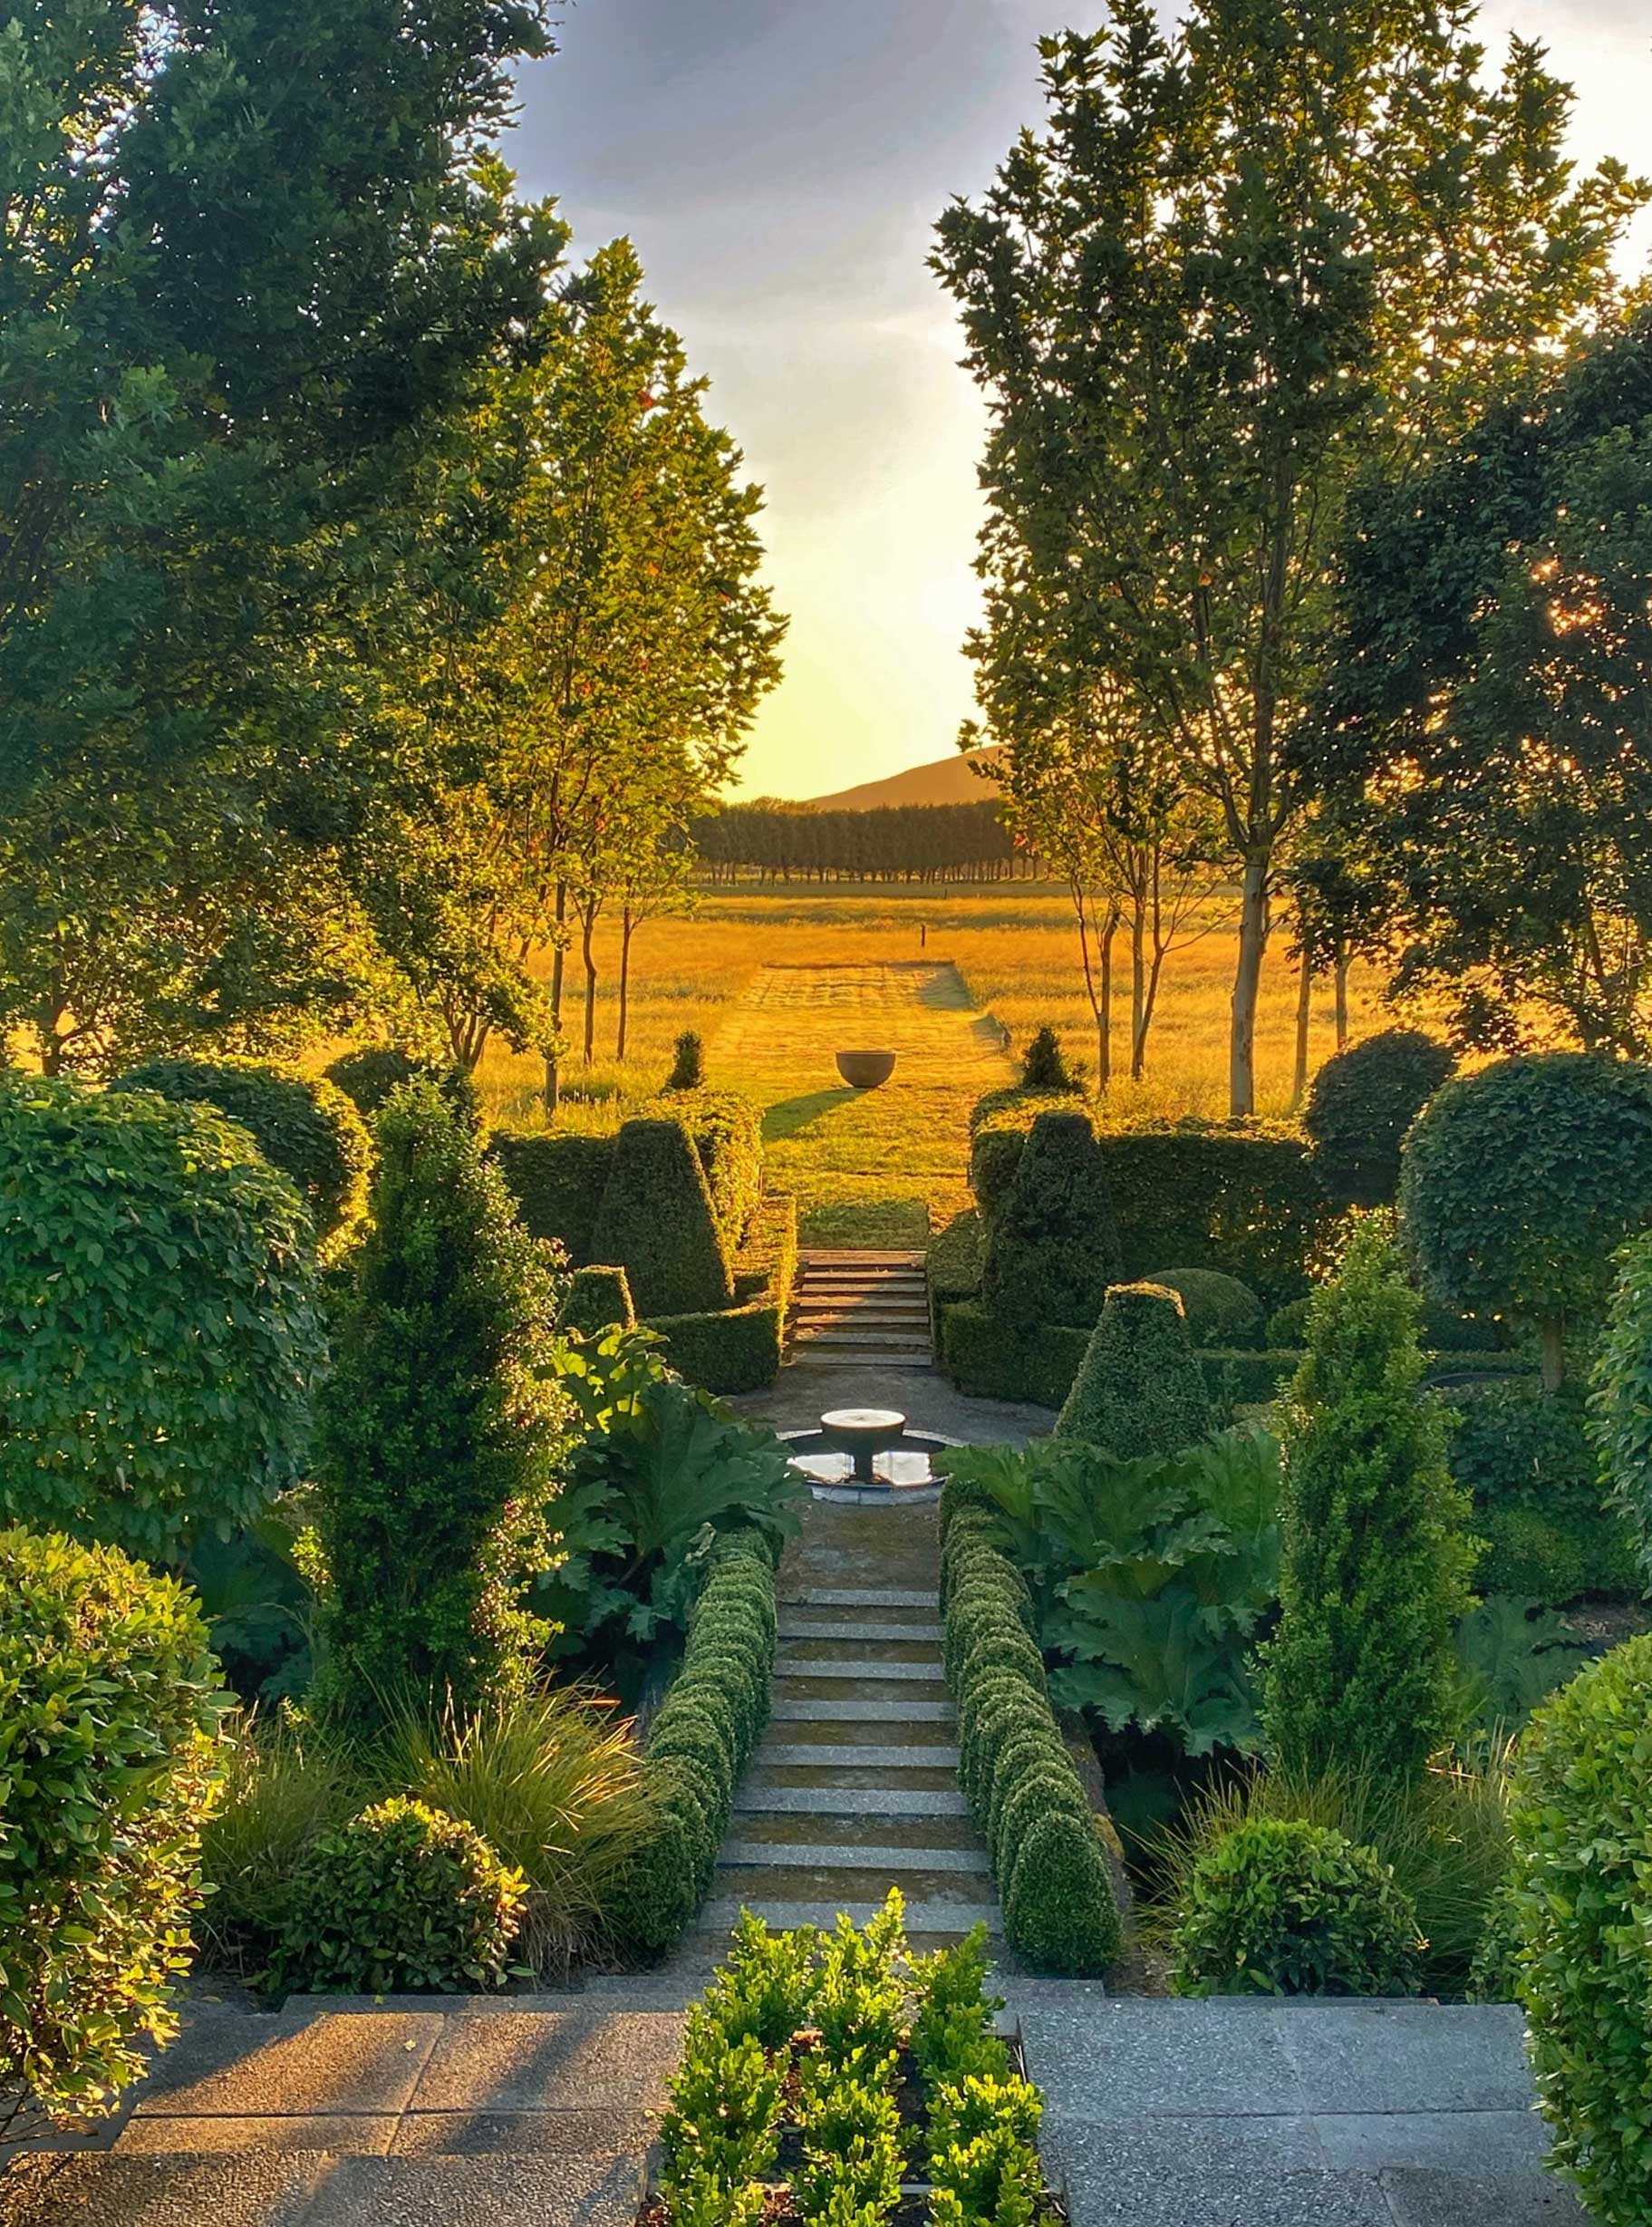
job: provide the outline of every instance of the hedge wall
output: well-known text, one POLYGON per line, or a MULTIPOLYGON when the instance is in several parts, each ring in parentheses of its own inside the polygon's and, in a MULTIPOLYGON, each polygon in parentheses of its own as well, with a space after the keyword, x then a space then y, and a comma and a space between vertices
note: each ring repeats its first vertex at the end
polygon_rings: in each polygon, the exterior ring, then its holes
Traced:
POLYGON ((1087 1975, 1102 1974, 1117 1957, 1122 1932, 1112 1870, 1091 1806, 1066 1748, 1048 1697, 1042 1658, 1029 1630, 1030 1605, 1023 1580, 996 1542, 991 1516, 952 1494, 942 1500, 942 1573, 945 1672, 958 1710, 961 1779, 975 1821, 987 1841, 1011 1947, 1037 1969, 1087 1975))
POLYGON ((942 1352, 944 1316, 951 1306, 977 1297, 981 1288, 983 1222, 978 1209, 970 1209, 958 1215, 932 1239, 927 1252, 925 1264, 932 1340, 937 1356, 942 1352))
POLYGON ((575 1268, 594 1264, 593 1242, 597 1215, 613 1160, 617 1138, 575 1135, 525 1135, 501 1131, 493 1135, 487 1156, 496 1163, 517 1203, 517 1214, 525 1228, 535 1237, 560 1240, 575 1268))
POLYGON ((760 1116, 752 1102, 737 1092, 700 1089, 671 1092, 640 1109, 637 1118, 678 1120, 688 1133, 704 1173, 718 1225, 727 1248, 732 1251, 742 1244, 762 1194, 763 1161, 760 1116))
POLYGON ((728 1308, 733 1295, 728 1253, 702 1168, 685 1128, 674 1118, 629 1120, 620 1130, 592 1242, 596 1258, 624 1266, 638 1311, 646 1317, 728 1308))
POLYGON ((708 1891, 730 1815, 735 1788, 768 1722, 777 1630, 775 1569, 768 1549, 755 1532, 736 1532, 719 1542, 691 1622, 681 1670, 650 1727, 644 1750, 644 1779, 655 1808, 655 1829, 630 1861, 617 1885, 607 1920, 617 1946, 635 1958, 658 1957, 691 1926, 708 1891))
POLYGON ((762 1201, 752 1219, 746 1245, 736 1261, 734 1278, 738 1303, 729 1308, 650 1317, 648 1325, 664 1336, 669 1360, 688 1380, 723 1396, 758 1389, 772 1384, 780 1366, 797 1268, 797 1206, 791 1194, 773 1194, 762 1201))

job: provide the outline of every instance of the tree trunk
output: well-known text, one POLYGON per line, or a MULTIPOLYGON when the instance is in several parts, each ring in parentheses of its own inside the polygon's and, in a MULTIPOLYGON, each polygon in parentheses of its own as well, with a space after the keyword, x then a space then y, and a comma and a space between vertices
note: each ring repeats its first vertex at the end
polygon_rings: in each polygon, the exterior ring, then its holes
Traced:
POLYGON ((1145 959, 1145 897, 1138 889, 1133 896, 1131 917, 1132 1012, 1131 1031, 1131 1080, 1140 1082, 1143 1074, 1145 1059, 1146 995, 1145 959))
POLYGON ((1335 1001, 1335 1027, 1337 1050, 1341 1051, 1347 1049, 1348 1035, 1348 990, 1349 960, 1345 953, 1339 953, 1336 961, 1334 975, 1335 1001))
POLYGON ((594 1041, 594 1011, 597 978, 597 971, 593 946, 595 910, 594 906, 584 908, 582 923, 582 956, 584 973, 584 992, 583 1063, 588 1069, 593 1062, 594 1041))
POLYGON ((623 908, 623 918, 615 1056, 622 1062, 625 1057, 628 1024, 628 991, 631 946, 635 923, 631 907, 627 905, 623 908))
POLYGON ((1544 1390, 1553 1394, 1561 1389, 1565 1377, 1563 1320, 1560 1316, 1544 1317, 1541 1325, 1541 1378, 1544 1390))
POLYGON ((1232 995, 1230 1056, 1230 1113, 1238 1118, 1253 1116, 1256 1110, 1255 1031, 1261 973, 1269 927, 1269 855, 1263 852, 1247 857, 1243 877, 1237 971, 1232 995))
POLYGON ((567 888, 565 882, 560 881, 555 885, 554 944, 551 983, 552 1049, 546 1054, 543 1100, 547 1114, 554 1116, 559 1109, 561 1075, 561 1024, 565 969, 565 934, 567 888))
POLYGON ((1307 1090, 1309 1070, 1313 971, 1311 960, 1305 949, 1300 961, 1291 1104, 1293 1110, 1300 1107, 1307 1090))
POLYGON ((1119 916, 1117 904, 1111 903, 1100 939, 1100 992, 1098 1022, 1100 1047, 1099 1089, 1104 1095, 1109 1090, 1112 1078, 1112 1055, 1111 1051, 1114 944, 1119 916))

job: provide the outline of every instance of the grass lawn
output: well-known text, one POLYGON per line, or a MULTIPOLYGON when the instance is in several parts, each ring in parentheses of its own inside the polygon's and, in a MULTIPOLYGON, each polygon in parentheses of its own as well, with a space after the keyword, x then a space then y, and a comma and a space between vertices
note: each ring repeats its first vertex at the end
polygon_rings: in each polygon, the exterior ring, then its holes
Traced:
MULTIPOLYGON (((692 917, 646 924, 633 944, 628 1059, 615 1062, 617 932, 597 937, 596 1057, 588 1070, 574 1058, 562 1126, 606 1130, 665 1078, 676 1033, 692 1027, 705 1038, 709 1079, 749 1092, 764 1109, 772 1181, 798 1191, 808 1244, 921 1245, 927 1232, 966 1204, 967 1111, 976 1096, 1012 1077, 1000 1048, 1005 1027, 1018 1050, 1042 1021, 1054 1022, 1075 1056, 1097 1063, 1070 906, 1064 895, 1024 887, 912 895, 804 891, 778 896, 707 893, 692 917), (883 1046, 901 1054, 892 1082, 868 1095, 846 1090, 835 1071, 836 1051, 883 1046)), ((1115 1085, 1123 1117, 1225 1111, 1228 1004, 1236 945, 1232 924, 1219 919, 1200 940, 1170 959, 1142 1085, 1115 1085)), ((1264 1111, 1287 1110, 1294 1041, 1296 984, 1281 936, 1270 955, 1258 1023, 1259 1080, 1264 1111)), ((491 1051, 478 1076, 492 1118, 516 1128, 539 1125, 538 1062, 491 1051)), ((1354 1032, 1383 1025, 1377 977, 1363 974, 1353 984, 1354 1032)), ((1334 1050, 1328 983, 1316 999, 1313 1058, 1334 1050)), ((584 977, 575 958, 570 972, 568 1025, 578 1037, 584 977)), ((1117 1040, 1128 1031, 1127 984, 1116 1007, 1117 1040)))

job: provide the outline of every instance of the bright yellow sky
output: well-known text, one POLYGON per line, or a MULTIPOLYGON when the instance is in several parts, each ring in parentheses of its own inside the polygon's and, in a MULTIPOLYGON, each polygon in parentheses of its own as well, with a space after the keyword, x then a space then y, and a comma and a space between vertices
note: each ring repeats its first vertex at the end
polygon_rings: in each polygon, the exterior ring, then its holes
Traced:
MULTIPOLYGON (((977 606, 971 561, 981 513, 974 476, 983 422, 977 393, 960 369, 952 309, 924 266, 930 227, 950 194, 981 190, 1020 124, 1038 121, 1034 36, 1067 19, 1088 24, 1096 13, 1028 0, 581 0, 563 26, 561 55, 524 73, 522 125, 513 150, 527 190, 558 195, 584 250, 623 230, 636 241, 660 311, 684 334, 692 363, 713 379, 713 414, 735 431, 768 497, 769 577, 792 622, 785 681, 760 714, 743 770, 747 793, 818 795, 946 755, 972 702, 961 642, 977 606)), ((1541 37, 1579 91, 1576 151, 1652 167, 1652 18, 1639 0, 1498 0, 1483 10, 1488 42, 1514 30, 1541 37)), ((1644 259, 1652 228, 1641 228, 1635 257, 1644 259)))

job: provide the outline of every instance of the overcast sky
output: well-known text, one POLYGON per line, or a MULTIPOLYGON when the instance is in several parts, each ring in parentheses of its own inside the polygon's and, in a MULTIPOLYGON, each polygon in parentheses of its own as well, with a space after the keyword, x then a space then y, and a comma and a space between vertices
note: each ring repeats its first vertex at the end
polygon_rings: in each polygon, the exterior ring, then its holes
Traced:
MULTIPOLYGON (((947 754, 971 704, 961 640, 976 605, 971 556, 981 508, 974 478, 983 424, 979 400, 962 372, 951 306, 924 265, 930 228, 950 194, 981 190, 1020 125, 1039 120, 1035 36, 1069 21, 1089 28, 1097 12, 1052 0, 579 0, 563 26, 559 56, 524 73, 522 121, 512 152, 527 192, 556 195, 584 251, 623 231, 638 245, 653 299, 713 383, 712 413, 734 431, 768 494, 768 575, 791 623, 785 682, 761 712, 743 772, 746 793, 816 795, 947 754)), ((1516 29, 1548 40, 1556 66, 1579 86, 1576 151, 1652 168, 1652 18, 1640 0, 1496 0, 1483 15, 1489 39, 1516 29)))

